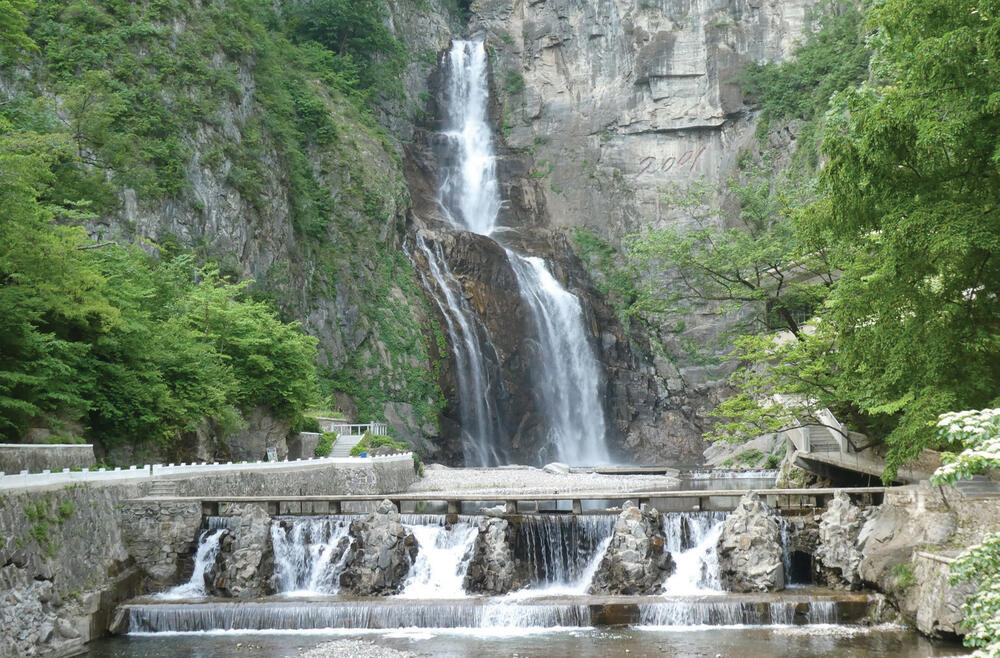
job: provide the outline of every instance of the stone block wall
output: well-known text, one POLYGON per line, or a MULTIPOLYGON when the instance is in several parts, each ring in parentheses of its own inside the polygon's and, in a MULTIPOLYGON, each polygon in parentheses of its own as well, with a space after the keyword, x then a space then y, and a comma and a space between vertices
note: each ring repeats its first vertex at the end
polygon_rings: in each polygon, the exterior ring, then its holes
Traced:
POLYGON ((44 470, 60 470, 66 468, 88 468, 96 464, 93 448, 92 444, 0 444, 0 473, 17 474, 24 470, 38 474, 44 470))
POLYGON ((77 654, 88 640, 106 634, 111 612, 120 601, 138 594, 142 585, 163 587, 177 583, 179 558, 193 552, 201 524, 201 509, 197 503, 139 501, 156 480, 175 480, 178 495, 215 495, 375 494, 401 492, 417 479, 410 455, 374 459, 326 460, 272 464, 221 465, 173 467, 102 473, 102 478, 70 482, 68 473, 34 478, 36 486, 16 488, 0 486, 0 656, 60 656, 77 654))

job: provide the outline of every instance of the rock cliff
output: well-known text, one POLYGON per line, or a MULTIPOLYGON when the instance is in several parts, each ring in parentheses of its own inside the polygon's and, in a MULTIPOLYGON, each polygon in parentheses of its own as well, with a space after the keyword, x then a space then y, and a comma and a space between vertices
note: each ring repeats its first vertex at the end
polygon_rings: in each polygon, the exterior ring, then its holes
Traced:
MULTIPOLYGON (((491 56, 491 116, 494 123, 502 204, 498 223, 507 228, 502 237, 527 253, 544 257, 560 281, 584 302, 605 376, 604 396, 612 441, 627 460, 700 464, 708 412, 725 394, 730 364, 703 365, 690 360, 684 345, 693 342, 706 348, 728 325, 715 308, 694 309, 680 331, 652 328, 669 355, 654 358, 646 327, 623 327, 616 311, 595 287, 588 263, 574 256, 571 243, 560 237, 581 226, 614 244, 632 232, 692 222, 689 213, 664 201, 665 190, 695 181, 721 183, 730 173, 741 150, 755 144, 755 115, 744 103, 735 79, 746 62, 786 58, 800 34, 812 0, 780 3, 726 1, 690 3, 564 0, 559 2, 479 0, 471 4, 470 32, 483 35, 491 56)), ((463 286, 493 337, 512 343, 523 340, 518 304, 502 258, 482 240, 458 238, 462 245, 457 260, 463 286)), ((443 222, 435 188, 439 177, 434 131, 441 126, 440 80, 432 75, 429 120, 416 132, 406 168, 418 226, 434 229, 443 222)), ((531 399, 507 399, 512 411, 505 419, 513 435, 514 455, 533 448, 531 399)), ((497 370, 515 397, 525 370, 522 355, 499 344, 497 370)), ((444 431, 447 438, 454 426, 456 404, 450 396, 444 431)), ((718 206, 727 203, 720 195, 711 202, 718 206)), ((442 388, 450 391, 447 375, 442 388)))

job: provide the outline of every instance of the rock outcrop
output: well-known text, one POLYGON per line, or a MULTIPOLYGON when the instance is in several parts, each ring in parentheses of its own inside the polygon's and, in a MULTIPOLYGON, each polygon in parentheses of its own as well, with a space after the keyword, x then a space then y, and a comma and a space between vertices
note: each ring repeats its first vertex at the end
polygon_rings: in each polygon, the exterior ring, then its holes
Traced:
POLYGON ((785 578, 781 538, 780 521, 771 509, 763 502, 755 492, 751 492, 742 497, 737 507, 726 519, 717 545, 720 579, 724 589, 737 592, 752 592, 780 590, 784 588, 785 578))
POLYGON ((408 533, 401 523, 398 510, 389 500, 383 500, 372 514, 352 522, 349 531, 352 542, 344 570, 340 577, 341 588, 346 592, 361 596, 386 595, 396 594, 400 592, 419 548, 413 533, 408 533))
POLYGON ((861 578, 858 570, 862 557, 858 547, 858 536, 867 517, 860 508, 853 504, 846 493, 837 492, 820 519, 819 528, 819 541, 814 556, 821 582, 832 587, 845 587, 849 589, 859 589, 861 585, 861 578))
POLYGON ((463 586, 467 592, 494 595, 502 595, 519 588, 524 585, 518 575, 517 561, 513 553, 511 535, 513 529, 507 520, 500 518, 488 517, 480 520, 478 526, 478 535, 473 548, 473 554, 467 570, 463 586))
POLYGON ((665 550, 665 540, 662 517, 656 509, 645 505, 639 507, 627 500, 617 520, 611 541, 594 577, 589 591, 594 594, 655 594, 660 590, 665 580, 676 568, 670 552, 665 550))
POLYGON ((231 518, 229 528, 220 540, 219 549, 215 562, 205 573, 205 584, 207 593, 214 596, 245 598, 259 597, 270 593, 270 578, 273 567, 273 554, 270 548, 270 517, 264 506, 252 504, 231 505, 224 513, 231 518))
POLYGON ((202 521, 201 507, 197 502, 191 503, 130 501, 123 509, 121 530, 124 542, 129 554, 143 574, 147 589, 158 590, 177 583, 179 557, 190 555, 195 550, 202 521))

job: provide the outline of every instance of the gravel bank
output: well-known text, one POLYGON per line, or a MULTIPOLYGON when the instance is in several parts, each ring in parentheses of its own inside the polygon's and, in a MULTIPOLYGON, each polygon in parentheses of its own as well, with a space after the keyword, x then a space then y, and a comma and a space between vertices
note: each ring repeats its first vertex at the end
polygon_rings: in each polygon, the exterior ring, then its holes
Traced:
POLYGON ((451 468, 436 464, 425 466, 425 477, 409 487, 408 492, 473 491, 496 495, 583 492, 605 492, 609 493, 666 490, 679 487, 679 479, 662 475, 603 475, 591 473, 548 473, 539 468, 523 466, 508 466, 488 468, 451 468))
POLYGON ((337 640, 320 644, 313 648, 294 655, 294 658, 415 658, 420 654, 395 649, 378 645, 371 641, 355 640, 337 640))

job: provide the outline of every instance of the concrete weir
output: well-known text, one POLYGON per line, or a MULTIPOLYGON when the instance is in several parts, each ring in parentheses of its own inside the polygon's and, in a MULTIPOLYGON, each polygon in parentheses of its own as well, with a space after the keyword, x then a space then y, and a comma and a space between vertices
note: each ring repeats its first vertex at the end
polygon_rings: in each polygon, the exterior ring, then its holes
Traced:
POLYGON ((688 626, 700 625, 731 626, 798 625, 825 623, 857 624, 863 622, 880 597, 868 594, 821 590, 771 594, 725 594, 698 596, 632 596, 628 597, 566 596, 515 600, 489 597, 419 601, 403 599, 342 599, 320 598, 235 602, 222 600, 196 603, 160 602, 135 602, 122 606, 113 631, 120 633, 195 632, 214 630, 240 630, 249 631, 336 628, 356 629, 541 627, 688 626))

